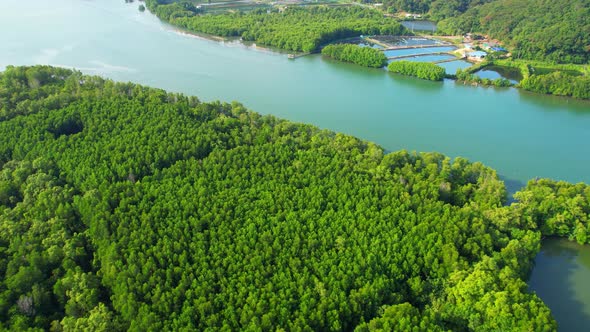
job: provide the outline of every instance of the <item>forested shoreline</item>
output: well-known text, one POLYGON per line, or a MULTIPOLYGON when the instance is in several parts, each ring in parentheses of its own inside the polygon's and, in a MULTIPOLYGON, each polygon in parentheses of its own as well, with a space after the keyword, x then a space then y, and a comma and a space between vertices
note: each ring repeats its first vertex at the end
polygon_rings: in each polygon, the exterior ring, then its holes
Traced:
POLYGON ((481 33, 500 40, 512 50, 512 57, 516 59, 524 59, 560 63, 590 64, 590 3, 585 0, 557 1, 529 0, 495 0, 488 3, 470 8, 460 15, 449 17, 439 22, 438 27, 442 34, 481 33))
POLYGON ((195 98, 129 83, 119 83, 65 69, 40 67, 9 67, 0 76, 0 276, 0 329, 51 331, 98 330, 122 331, 231 329, 368 331, 380 329, 477 330, 556 330, 556 324, 544 302, 529 292, 525 281, 544 235, 556 235, 587 244, 590 188, 586 185, 534 179, 516 197, 516 202, 506 207, 506 188, 493 169, 457 157, 454 161, 438 153, 385 152, 379 146, 349 136, 250 112, 238 103, 203 102, 195 98))
POLYGON ((559 71, 543 75, 533 75, 521 81, 518 86, 526 90, 538 93, 562 96, 569 96, 581 99, 590 99, 590 76, 572 76, 559 71))

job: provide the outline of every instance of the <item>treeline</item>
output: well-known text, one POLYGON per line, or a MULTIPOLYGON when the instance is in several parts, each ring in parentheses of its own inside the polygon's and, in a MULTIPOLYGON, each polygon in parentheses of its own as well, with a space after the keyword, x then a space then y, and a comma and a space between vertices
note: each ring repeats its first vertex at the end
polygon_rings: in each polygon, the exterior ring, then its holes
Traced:
POLYGON ((318 51, 320 46, 336 40, 362 35, 373 35, 377 34, 392 35, 401 35, 408 34, 407 30, 396 21, 390 18, 385 18, 381 12, 356 6, 344 7, 325 7, 321 6, 303 7, 289 7, 283 10, 273 9, 270 13, 265 10, 255 10, 247 13, 241 12, 212 15, 197 15, 194 11, 186 10, 184 6, 177 3, 164 5, 158 4, 157 0, 151 0, 147 2, 149 9, 161 19, 175 25, 191 31, 225 37, 241 37, 243 40, 291 51, 310 52, 318 51))
POLYGON ((590 62, 590 53, 588 49, 590 42, 590 3, 586 0, 559 0, 555 1, 533 0, 496 0, 496 1, 469 9, 461 16, 449 18, 438 23, 438 27, 441 33, 460 34, 471 32, 483 33, 500 40, 513 50, 512 54, 514 58, 541 60, 562 63, 573 63, 582 64, 590 62))
POLYGON ((552 331, 557 328, 549 310, 523 282, 540 247, 541 233, 571 236, 560 227, 562 219, 577 236, 578 223, 587 226, 588 188, 562 184, 549 190, 530 185, 513 206, 504 206, 507 191, 494 170, 477 163, 433 153, 384 152, 381 147, 352 137, 249 112, 241 104, 203 103, 199 99, 129 83, 119 83, 62 69, 39 67, 9 67, 0 76, 0 137, 0 330, 70 331, 87 330, 132 331, 193 330, 453 330, 552 331), (544 226, 544 215, 555 217, 544 226))
POLYGON ((582 75, 578 76, 570 75, 559 71, 542 75, 532 75, 522 80, 519 84, 520 87, 526 90, 538 93, 558 95, 561 96, 569 96, 582 99, 590 99, 590 76, 582 75))
POLYGON ((328 56, 337 60, 354 63, 362 66, 378 68, 384 67, 387 63, 387 58, 383 52, 373 48, 349 44, 332 44, 322 48, 321 54, 328 56))
POLYGON ((388 65, 388 69, 390 72, 399 73, 399 74, 417 77, 423 79, 435 81, 442 81, 445 77, 445 69, 432 63, 421 62, 403 61, 393 61, 388 65))
POLYGON ((435 21, 439 21, 446 18, 456 17, 472 8, 476 7, 483 4, 495 1, 496 0, 435 0, 430 4, 429 8, 428 13, 431 19, 435 21))

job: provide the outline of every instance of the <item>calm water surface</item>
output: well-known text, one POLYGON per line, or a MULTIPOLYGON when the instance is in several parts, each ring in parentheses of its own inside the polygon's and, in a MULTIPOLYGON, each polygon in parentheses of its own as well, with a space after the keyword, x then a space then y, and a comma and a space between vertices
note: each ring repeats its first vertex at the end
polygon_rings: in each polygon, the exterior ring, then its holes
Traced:
MULTIPOLYGON (((317 55, 290 60, 286 56, 234 43, 219 43, 182 34, 162 23, 149 13, 139 13, 137 3, 126 4, 121 0, 1 0, 0 5, 0 29, 3 33, 0 45, 0 69, 8 65, 48 64, 77 68, 86 73, 102 75, 116 80, 131 81, 197 96, 204 100, 240 101, 255 111, 350 134, 379 143, 388 150, 438 151, 451 156, 462 156, 482 162, 498 170, 512 190, 517 189, 528 179, 538 176, 577 182, 590 182, 590 103, 561 98, 536 95, 512 89, 478 88, 457 84, 453 81, 431 82, 390 74, 381 69, 367 69, 323 59, 317 55)), ((543 282, 532 280, 531 285, 552 308, 560 324, 567 324, 568 316, 559 310, 574 300, 581 312, 589 312, 590 304, 587 294, 590 275, 587 270, 571 269, 566 284, 543 278, 543 282), (554 301, 542 294, 540 285, 544 283, 563 295, 554 301), (584 296, 572 297, 571 289, 584 296)), ((543 267, 552 268, 554 261, 539 257, 536 271, 543 267)), ((572 261, 566 255, 553 257, 572 261)), ((573 248, 581 255, 583 250, 573 248)))
POLYGON ((456 74, 457 69, 465 69, 473 65, 469 62, 464 60, 459 60, 455 61, 442 63, 436 64, 441 67, 445 68, 447 74, 456 74))
POLYGON ((554 316, 558 320, 559 329, 565 331, 588 331, 590 324, 590 286, 590 245, 582 246, 564 239, 557 239, 551 238, 545 240, 541 251, 536 258, 536 265, 529 282, 530 288, 535 291, 551 309, 554 316))

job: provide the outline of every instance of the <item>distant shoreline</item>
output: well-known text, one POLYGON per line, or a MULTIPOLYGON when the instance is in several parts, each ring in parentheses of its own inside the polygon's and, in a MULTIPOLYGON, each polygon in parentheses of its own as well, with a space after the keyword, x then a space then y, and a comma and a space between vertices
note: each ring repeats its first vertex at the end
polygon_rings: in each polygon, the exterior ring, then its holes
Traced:
MULTIPOLYGON (((159 20, 169 26, 171 31, 180 35, 183 36, 194 38, 202 40, 212 41, 220 43, 224 45, 240 45, 246 48, 253 49, 258 51, 262 51, 268 53, 274 53, 284 55, 288 55, 292 53, 281 49, 268 47, 259 45, 253 42, 248 42, 243 40, 239 37, 230 37, 232 38, 218 36, 204 33, 199 33, 183 29, 177 26, 175 26, 161 20, 159 20)), ((305 54, 301 52, 296 52, 295 55, 300 57, 300 54, 305 54)))

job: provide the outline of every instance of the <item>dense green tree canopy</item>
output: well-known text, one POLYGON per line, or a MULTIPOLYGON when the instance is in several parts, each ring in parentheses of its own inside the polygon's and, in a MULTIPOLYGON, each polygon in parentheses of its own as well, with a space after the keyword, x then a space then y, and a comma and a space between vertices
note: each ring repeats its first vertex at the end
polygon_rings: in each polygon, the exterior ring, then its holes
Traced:
POLYGON ((349 44, 331 44, 323 48, 321 52, 324 55, 328 56, 337 60, 354 63, 362 66, 378 68, 384 67, 387 63, 387 58, 382 51, 372 48, 349 44))
POLYGON ((565 182, 559 182, 546 179, 538 179, 529 181, 528 186, 521 191, 516 196, 520 203, 515 206, 528 218, 538 225, 543 234, 568 238, 582 244, 590 243, 590 186, 582 183, 577 184, 573 184, 565 182))
MULTIPOLYGON (((548 309, 523 281, 540 246, 542 224, 534 213, 544 197, 530 184, 516 205, 504 206, 507 191, 493 169, 459 158, 452 160, 438 153, 385 152, 379 146, 352 137, 249 112, 241 104, 203 103, 197 99, 128 83, 117 83, 67 70, 45 67, 10 67, 0 75, 0 289, 0 329, 19 330, 181 331, 186 330, 392 330, 555 330, 556 325, 548 309)), ((588 213, 588 189, 559 184, 551 189, 559 199, 537 211, 569 221, 571 216, 560 205, 581 206, 581 213, 588 213)), ((565 234, 553 221, 547 225, 549 233, 557 227, 559 236, 565 234)))
POLYGON ((403 61, 392 61, 388 66, 388 70, 391 72, 398 73, 404 75, 412 76, 424 79, 436 81, 440 81, 444 79, 445 75, 445 69, 437 65, 432 63, 422 62, 406 61, 402 60, 403 61))

